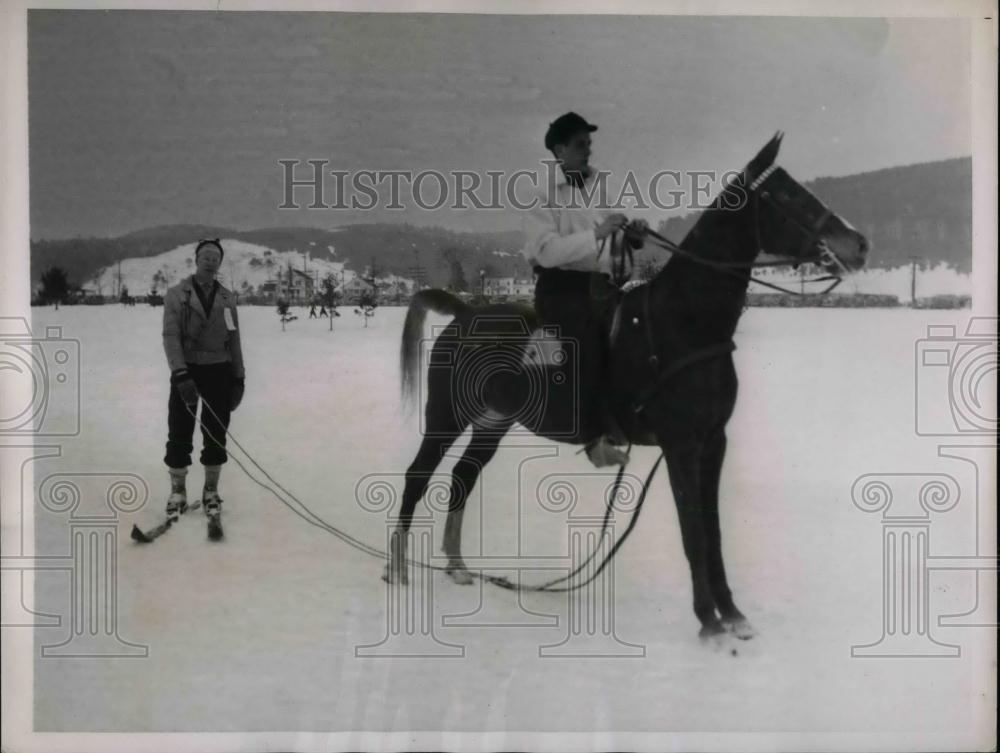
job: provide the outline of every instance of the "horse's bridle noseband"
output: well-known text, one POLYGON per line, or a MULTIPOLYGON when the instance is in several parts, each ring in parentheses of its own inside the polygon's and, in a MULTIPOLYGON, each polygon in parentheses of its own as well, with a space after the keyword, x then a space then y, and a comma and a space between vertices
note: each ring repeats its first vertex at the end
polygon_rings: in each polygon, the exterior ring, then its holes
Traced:
MULTIPOLYGON (((822 295, 830 292, 840 284, 848 271, 844 264, 822 241, 821 230, 833 213, 825 207, 822 215, 816 221, 809 221, 775 200, 763 186, 777 168, 772 165, 747 187, 753 202, 754 239, 758 257, 763 251, 760 235, 760 202, 766 202, 804 232, 807 237, 807 245, 818 250, 815 256, 807 257, 788 257, 766 262, 724 262, 704 258, 685 249, 650 228, 646 228, 645 235, 661 248, 695 263, 790 295, 801 296, 809 295, 768 282, 752 275, 751 269, 785 266, 797 267, 804 263, 817 263, 826 268, 836 268, 841 273, 825 275, 803 281, 808 283, 831 282, 828 286, 814 295, 822 295)), ((620 240, 617 233, 612 236, 612 249, 619 249, 612 257, 620 260, 620 268, 613 267, 613 276, 618 284, 623 284, 625 275, 625 255, 632 262, 632 253, 622 233, 620 240), (625 249, 620 248, 621 244, 625 244, 625 249)))

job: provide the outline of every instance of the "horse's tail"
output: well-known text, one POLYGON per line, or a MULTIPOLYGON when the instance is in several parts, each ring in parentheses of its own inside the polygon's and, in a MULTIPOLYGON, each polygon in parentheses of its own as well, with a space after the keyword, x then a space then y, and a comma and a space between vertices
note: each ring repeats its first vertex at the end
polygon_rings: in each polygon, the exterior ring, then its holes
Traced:
POLYGON ((419 348, 423 333, 425 319, 428 311, 447 315, 456 316, 473 308, 453 294, 440 289, 430 289, 419 292, 412 297, 406 316, 403 331, 400 355, 401 390, 404 407, 412 408, 415 401, 418 376, 416 372, 419 359, 419 348))

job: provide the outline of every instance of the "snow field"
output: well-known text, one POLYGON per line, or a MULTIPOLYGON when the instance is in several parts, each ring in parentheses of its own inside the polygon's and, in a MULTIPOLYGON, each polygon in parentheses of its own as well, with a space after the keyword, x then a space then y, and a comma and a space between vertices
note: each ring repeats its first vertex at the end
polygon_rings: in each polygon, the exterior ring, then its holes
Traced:
MULTIPOLYGON (((877 641, 882 625, 881 529, 878 516, 862 513, 851 502, 851 484, 862 473, 949 470, 933 440, 913 433, 914 347, 930 323, 954 323, 963 331, 967 312, 750 309, 741 320, 735 357, 742 382, 721 485, 726 565, 737 602, 760 633, 755 640, 716 651, 698 644, 688 572, 666 476, 660 469, 635 533, 614 562, 614 629, 621 643, 645 646, 644 657, 540 658, 539 647, 567 640, 569 603, 565 595, 527 595, 455 585, 442 574, 433 575, 434 633, 441 642, 465 647, 461 658, 368 659, 355 657, 356 646, 379 643, 387 632, 382 565, 305 522, 229 462, 222 473, 226 542, 209 544, 201 512, 186 516, 156 544, 140 548, 127 539, 132 522, 156 521, 169 489, 162 458, 166 433, 167 372, 159 336, 162 308, 106 306, 35 310, 34 331, 56 324, 81 342, 82 435, 64 443, 61 457, 35 461, 35 481, 53 472, 136 473, 148 482, 151 495, 143 511, 120 520, 118 542, 119 635, 150 647, 148 659, 80 660, 35 658, 35 726, 40 731, 492 730, 613 731, 905 732, 963 740, 983 713, 975 674, 995 656, 991 641, 974 631, 936 629, 938 640, 964 645, 961 658, 946 660, 852 660, 850 645, 877 641), (441 618, 477 612, 481 621, 534 624, 511 627, 442 626, 441 618)), ((358 483, 382 479, 401 493, 403 473, 420 442, 417 417, 400 413, 397 364, 403 309, 380 308, 366 330, 347 306, 333 325, 301 317, 283 332, 273 308, 244 307, 241 311, 248 391, 230 429, 251 456, 322 519, 375 546, 385 546, 387 513, 366 511, 358 501, 358 483)), ((567 548, 567 518, 537 504, 538 485, 553 474, 573 480, 580 494, 574 514, 599 514, 610 474, 597 474, 574 448, 520 435, 498 453, 470 498, 464 526, 466 553, 562 555, 567 548)), ((934 613, 967 610, 974 600, 971 577, 946 573, 931 581, 934 613)), ((66 551, 66 520, 35 507, 37 551, 66 551)), ((969 508, 960 508, 936 527, 934 544, 969 549, 969 508)), ((38 575, 35 608, 58 613, 67 610, 66 577, 38 575)), ((643 477, 658 453, 644 447, 634 451, 630 472, 643 477)), ((65 628, 38 628, 35 646, 62 641, 65 628)), ((444 514, 433 513, 435 551, 440 547, 444 514)), ((197 462, 188 478, 189 496, 201 490, 197 462)), ((525 580, 542 581, 552 574, 534 571, 525 580)))

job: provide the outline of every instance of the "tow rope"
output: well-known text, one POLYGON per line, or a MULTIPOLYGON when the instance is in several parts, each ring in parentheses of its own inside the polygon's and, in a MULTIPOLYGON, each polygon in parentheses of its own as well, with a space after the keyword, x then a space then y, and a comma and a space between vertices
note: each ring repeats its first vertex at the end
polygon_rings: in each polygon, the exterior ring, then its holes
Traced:
MULTIPOLYGON (((335 536, 349 546, 367 555, 391 562, 391 555, 383 550, 362 541, 322 519, 308 508, 304 503, 272 477, 239 442, 227 427, 224 433, 257 470, 266 478, 270 485, 257 478, 238 458, 231 454, 231 458, 251 481, 269 492, 290 510, 308 523, 335 536), (277 490, 281 491, 288 499, 284 498, 277 490)), ((612 547, 598 566, 586 579, 563 586, 557 585, 577 576, 589 565, 599 550, 599 546, 581 563, 568 574, 539 585, 525 585, 515 584, 505 577, 488 575, 481 571, 467 570, 470 576, 507 590, 538 592, 572 592, 589 584, 606 568, 634 529, 653 477, 663 457, 662 452, 648 473, 631 519, 623 535, 612 547)), ((607 530, 624 473, 623 465, 619 470, 608 499, 600 536, 607 530)), ((445 572, 455 569, 448 566, 435 565, 408 558, 403 563, 426 569, 445 572)), ((185 407, 210 439, 221 445, 190 405, 185 403, 185 407)), ((221 426, 218 415, 206 401, 202 400, 202 404, 221 426)))

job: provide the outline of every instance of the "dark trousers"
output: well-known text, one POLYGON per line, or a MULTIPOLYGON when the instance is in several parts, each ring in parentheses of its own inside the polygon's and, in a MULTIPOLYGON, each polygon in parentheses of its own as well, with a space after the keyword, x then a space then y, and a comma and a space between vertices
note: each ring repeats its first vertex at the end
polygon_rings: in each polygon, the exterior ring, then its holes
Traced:
POLYGON ((607 341, 610 322, 619 293, 606 275, 549 268, 536 268, 535 309, 543 325, 558 326, 560 337, 574 340, 576 355, 567 366, 574 372, 568 376, 576 382, 579 398, 579 438, 586 443, 606 432, 608 421, 607 409, 603 395, 606 386, 606 376, 609 351, 607 341))
MULTIPOLYGON (((233 385, 232 364, 226 363, 199 365, 190 364, 186 367, 194 379, 200 397, 203 446, 200 457, 201 465, 221 465, 227 461, 226 444, 226 430, 229 424, 231 411, 230 406, 233 385)), ((194 415, 199 406, 186 406, 176 387, 172 383, 168 406, 168 437, 164 461, 169 468, 184 468, 190 465, 196 419, 194 415)))

